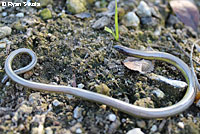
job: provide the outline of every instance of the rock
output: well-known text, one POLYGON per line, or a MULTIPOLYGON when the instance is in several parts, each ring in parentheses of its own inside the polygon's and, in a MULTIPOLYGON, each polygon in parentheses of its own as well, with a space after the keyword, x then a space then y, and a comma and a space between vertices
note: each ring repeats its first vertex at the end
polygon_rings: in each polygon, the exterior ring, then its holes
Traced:
POLYGON ((143 98, 135 101, 134 104, 135 105, 139 106, 144 107, 154 108, 154 103, 151 99, 150 97, 146 97, 148 98, 143 98))
POLYGON ((146 124, 145 121, 141 120, 142 121, 136 121, 137 126, 141 128, 146 128, 146 124))
POLYGON ((2 26, 4 27, 0 27, 0 39, 1 39, 7 36, 11 35, 12 29, 11 28, 7 26, 2 26))
POLYGON ((40 92, 34 92, 36 93, 31 93, 29 96, 29 100, 30 104, 32 104, 34 106, 38 105, 38 103, 41 97, 40 94, 40 92))
POLYGON ((109 114, 108 117, 109 120, 113 122, 114 121, 115 121, 117 117, 116 116, 115 114, 109 114))
POLYGON ((157 127, 156 125, 153 125, 151 129, 150 128, 151 132, 156 132, 158 128, 157 127))
POLYGON ((181 22, 179 20, 176 16, 173 15, 170 15, 167 21, 167 24, 170 26, 172 26, 181 22))
POLYGON ((16 16, 17 17, 23 18, 24 17, 24 13, 17 13, 16 16))
POLYGON ((140 128, 135 128, 133 129, 128 131, 126 134, 144 134, 141 130, 140 128))
POLYGON ((52 102, 53 106, 57 107, 58 106, 62 103, 61 102, 57 100, 55 100, 52 102))
POLYGON ((147 2, 141 1, 138 6, 137 9, 137 11, 136 12, 138 16, 142 18, 143 17, 151 17, 152 13, 151 12, 151 8, 145 3, 147 2))
POLYGON ((53 130, 49 127, 45 128, 45 134, 53 134, 53 130))
POLYGON ((109 95, 110 90, 106 84, 101 84, 99 85, 95 85, 95 88, 98 93, 106 95, 109 95))
POLYGON ((122 8, 118 8, 118 17, 119 19, 123 18, 123 17, 125 14, 125 10, 122 8))
POLYGON ((151 27, 157 26, 158 23, 156 18, 150 17, 145 17, 141 18, 141 24, 145 26, 153 26, 151 27))
POLYGON ((4 17, 7 16, 7 12, 2 12, 2 16, 4 17))
POLYGON ((103 28, 108 25, 110 24, 111 19, 108 17, 104 16, 100 18, 93 24, 92 28, 97 29, 103 28))
POLYGON ((73 117, 76 119, 80 118, 81 116, 82 118, 82 108, 81 108, 77 106, 74 110, 73 113, 73 117))
POLYGON ((89 18, 91 18, 93 16, 89 13, 78 13, 80 14, 76 14, 75 16, 82 19, 89 18))
POLYGON ((160 99, 164 98, 165 94, 159 89, 155 89, 157 90, 153 90, 152 93, 156 95, 156 97, 158 97, 160 99))
POLYGON ((6 48, 6 42, 1 42, 0 40, 0 48, 6 48))
POLYGON ((110 125, 108 130, 108 134, 114 134, 117 130, 121 124, 122 123, 118 120, 115 120, 115 121, 110 124, 112 125, 110 125))
POLYGON ((125 26, 130 27, 136 27, 140 24, 140 20, 139 19, 135 13, 136 12, 128 12, 123 18, 122 22, 125 26))
POLYGON ((78 88, 79 88, 83 89, 84 85, 85 84, 80 83, 79 85, 78 83, 78 88))
POLYGON ((178 128, 179 127, 183 129, 184 129, 184 123, 182 122, 178 122, 177 126, 178 124, 178 128))
POLYGON ((123 25, 120 25, 119 27, 119 31, 120 35, 123 35, 128 34, 128 30, 129 31, 127 27, 123 25))
POLYGON ((25 27, 20 23, 22 22, 18 21, 13 23, 13 27, 11 28, 21 31, 25 29, 25 27))
POLYGON ((86 11, 86 7, 85 7, 87 3, 85 0, 68 0, 67 3, 67 7, 68 11, 72 13, 73 14, 81 13, 82 12, 86 11))
POLYGON ((40 12, 40 15, 43 20, 47 20, 52 18, 52 14, 50 10, 51 9, 46 8, 44 9, 40 12))
POLYGON ((82 132, 83 131, 79 128, 77 128, 75 132, 77 133, 75 134, 81 134, 82 132))
MULTIPOLYGON (((76 123, 75 125, 70 128, 70 129, 72 132, 76 132, 77 129, 82 128, 82 125, 80 123, 76 123)), ((78 131, 79 131, 79 130, 78 129, 78 131)), ((81 129, 81 131, 82 131, 82 130, 81 129)))

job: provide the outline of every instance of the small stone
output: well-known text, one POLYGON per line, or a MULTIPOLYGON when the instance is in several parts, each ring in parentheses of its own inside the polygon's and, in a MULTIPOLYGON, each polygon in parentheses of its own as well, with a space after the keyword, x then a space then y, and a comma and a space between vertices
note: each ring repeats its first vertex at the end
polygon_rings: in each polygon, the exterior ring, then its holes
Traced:
POLYGON ((78 83, 78 88, 79 88, 83 89, 84 85, 85 84, 80 83, 79 85, 78 83))
POLYGON ((76 130, 82 128, 82 125, 80 123, 76 123, 75 125, 70 128, 70 129, 72 132, 76 132, 76 130))
POLYGON ((156 18, 152 17, 142 17, 141 20, 141 24, 147 26, 154 26, 152 27, 157 26, 158 22, 157 22, 156 18))
POLYGON ((73 113, 73 117, 76 119, 80 118, 82 115, 82 108, 81 108, 77 106, 74 110, 73 113))
POLYGON ((16 21, 18 22, 14 22, 13 25, 13 29, 15 29, 21 31, 25 29, 25 28, 21 23, 20 21, 16 21))
POLYGON ((3 17, 7 16, 7 12, 3 12, 2 15, 3 17))
POLYGON ((25 126, 22 124, 20 124, 18 128, 19 128, 20 132, 21 131, 25 129, 25 126))
POLYGON ((150 128, 151 132, 156 132, 157 130, 157 126, 155 125, 153 125, 151 129, 150 128))
POLYGON ((39 99, 40 101, 40 96, 41 98, 40 93, 41 92, 34 92, 36 93, 31 93, 29 96, 29 100, 30 104, 36 104, 37 106, 39 99))
POLYGON ((141 1, 138 6, 137 9, 137 11, 136 12, 139 17, 151 17, 152 12, 151 14, 151 8, 145 3, 147 2, 141 1))
POLYGON ((25 79, 29 79, 33 74, 33 72, 31 71, 29 71, 25 73, 24 76, 25 79))
POLYGON ((117 130, 121 124, 122 123, 118 120, 115 120, 115 121, 110 124, 112 125, 110 125, 108 130, 108 134, 114 134, 117 130))
POLYGON ((141 120, 142 121, 136 121, 138 127, 143 128, 147 127, 146 126, 146 125, 145 121, 141 120))
POLYGON ((116 116, 115 114, 110 114, 109 113, 108 118, 110 121, 115 121, 117 117, 116 116))
POLYGON ((58 106, 62 103, 57 100, 55 100, 52 102, 53 106, 57 107, 58 106))
POLYGON ((97 92, 105 95, 109 95, 110 91, 110 90, 106 84, 101 84, 99 85, 95 85, 95 88, 97 92))
POLYGON ((68 0, 67 3, 67 7, 68 11, 74 14, 80 13, 86 11, 86 7, 85 7, 87 2, 84 0, 68 0))
POLYGON ((19 84, 15 84, 16 89, 20 90, 21 92, 23 90, 23 86, 19 84))
POLYGON ((120 35, 128 34, 128 30, 129 32, 128 28, 123 25, 122 25, 120 26, 119 27, 119 31, 120 35))
POLYGON ((138 100, 135 101, 134 104, 135 105, 139 106, 144 107, 154 108, 154 103, 151 99, 150 97, 145 97, 147 98, 142 98, 138 100))
POLYGON ((75 132, 77 133, 75 134, 81 134, 82 132, 83 131, 79 128, 77 128, 75 132))
POLYGON ((158 97, 160 99, 164 98, 165 94, 159 89, 155 89, 157 90, 153 90, 152 93, 156 95, 156 97, 158 97))
POLYGON ((7 120, 11 118, 11 116, 10 115, 6 115, 3 117, 7 120))
POLYGON ((7 26, 2 26, 4 27, 0 27, 0 39, 1 39, 7 36, 11 35, 12 29, 11 28, 7 26))
POLYGON ((10 82, 6 82, 6 86, 10 86, 10 82))
POLYGON ((141 130, 140 128, 135 128, 133 129, 128 131, 126 134, 144 134, 141 130))
POLYGON ((24 13, 17 13, 16 16, 17 17, 23 18, 24 17, 24 13))
POLYGON ((52 14, 50 10, 51 9, 46 8, 44 9, 40 12, 40 15, 43 20, 47 20, 52 18, 52 14))
POLYGON ((93 17, 92 16, 91 13, 78 13, 80 14, 76 14, 75 16, 82 19, 89 18, 93 17))
POLYGON ((41 127, 33 127, 31 130, 31 134, 43 134, 44 132, 45 131, 41 130, 41 127))
POLYGON ((111 19, 108 17, 104 16, 100 18, 93 24, 92 28, 97 29, 103 28, 108 25, 110 24, 111 19))
POLYGON ((177 124, 180 128, 184 129, 184 123, 182 122, 178 122, 178 124, 177 124))
POLYGON ((0 48, 6 48, 6 42, 0 42, 0 48))
POLYGON ((136 12, 128 12, 124 17, 122 21, 123 24, 128 27, 136 27, 140 24, 140 20, 139 19, 135 13, 136 12))
POLYGON ((45 128, 45 134, 53 134, 53 130, 49 127, 45 128))

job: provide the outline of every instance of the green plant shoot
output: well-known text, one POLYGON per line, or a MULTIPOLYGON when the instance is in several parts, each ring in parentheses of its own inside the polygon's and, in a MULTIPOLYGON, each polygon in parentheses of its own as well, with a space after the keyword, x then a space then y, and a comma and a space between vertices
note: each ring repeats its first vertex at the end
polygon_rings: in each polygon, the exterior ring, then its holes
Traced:
POLYGON ((115 40, 118 41, 119 37, 118 24, 118 15, 117 4, 117 0, 115 0, 115 33, 113 32, 114 31, 109 28, 107 27, 106 26, 104 30, 110 33, 114 36, 115 40))

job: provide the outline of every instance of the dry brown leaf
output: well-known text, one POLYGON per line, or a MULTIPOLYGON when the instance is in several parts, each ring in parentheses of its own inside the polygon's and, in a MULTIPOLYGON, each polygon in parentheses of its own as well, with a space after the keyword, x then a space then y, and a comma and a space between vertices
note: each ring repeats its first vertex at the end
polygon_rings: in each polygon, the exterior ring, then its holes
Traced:
POLYGON ((187 26, 191 27, 194 31, 198 32, 199 15, 199 11, 195 4, 188 0, 172 0, 171 2, 170 0, 170 5, 176 15, 181 22, 182 22, 187 26))
POLYGON ((137 58, 131 57, 127 57, 123 62, 124 66, 125 66, 129 69, 131 70, 138 71, 141 73, 145 73, 153 71, 154 67, 154 65, 151 61, 142 59, 142 60, 137 58))

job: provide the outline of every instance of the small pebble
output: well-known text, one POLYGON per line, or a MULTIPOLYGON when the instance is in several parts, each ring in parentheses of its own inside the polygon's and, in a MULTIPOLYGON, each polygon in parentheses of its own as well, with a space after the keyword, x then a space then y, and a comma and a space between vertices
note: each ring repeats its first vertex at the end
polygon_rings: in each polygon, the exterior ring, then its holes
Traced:
POLYGON ((79 85, 78 83, 78 88, 79 88, 83 89, 84 85, 85 84, 80 83, 79 85))
POLYGON ((55 100, 51 103, 56 107, 58 106, 62 103, 57 100, 55 100))
POLYGON ((6 48, 6 42, 0 42, 0 48, 6 48))
POLYGON ((76 134, 81 134, 82 132, 83 131, 79 128, 76 129, 76 134))
POLYGON ((140 24, 140 20, 136 14, 134 13, 136 12, 128 12, 123 18, 122 22, 125 26, 130 27, 136 27, 140 24))
POLYGON ((145 121, 141 120, 142 121, 136 121, 137 126, 141 128, 145 128, 146 126, 146 125, 145 121))
POLYGON ((66 6, 67 6, 68 11, 72 13, 73 14, 75 14, 83 12, 86 10, 86 0, 67 0, 66 6))
POLYGON ((10 86, 10 82, 6 82, 6 86, 10 86))
POLYGON ((110 114, 109 113, 108 118, 110 121, 115 121, 117 117, 116 116, 115 114, 110 114))
POLYGON ((165 94, 159 89, 155 89, 157 90, 153 90, 152 93, 156 95, 156 97, 158 97, 160 99, 164 98, 165 94))
POLYGON ((157 126, 155 125, 153 125, 151 129, 151 132, 156 132, 157 130, 157 126))
POLYGON ((100 29, 105 27, 106 26, 110 24, 111 20, 109 17, 104 16, 100 18, 93 24, 92 28, 96 29, 100 29))
POLYGON ((141 130, 140 128, 135 128, 133 129, 128 131, 126 134, 144 134, 141 130))
POLYGON ((184 123, 182 122, 178 122, 178 124, 177 124, 180 128, 184 129, 184 123))
POLYGON ((16 16, 17 17, 23 18, 24 17, 24 13, 17 13, 16 16))
POLYGON ((9 35, 11 35, 12 29, 11 28, 7 26, 2 26, 4 27, 0 27, 0 39, 1 39, 9 35))
POLYGON ((136 12, 139 17, 151 17, 151 13, 152 15, 151 10, 151 9, 147 4, 146 2, 142 1, 141 1, 138 6, 137 8, 137 12, 136 12))
POLYGON ((3 17, 7 16, 7 12, 3 12, 2 15, 3 17))
POLYGON ((82 115, 82 108, 81 108, 77 106, 74 110, 73 113, 73 117, 76 119, 80 118, 82 115))
POLYGON ((99 85, 95 85, 95 88, 97 92, 105 95, 109 95, 110 91, 109 87, 105 84, 103 83, 99 85))
POLYGON ((53 130, 49 127, 45 128, 45 134, 53 134, 53 130))

